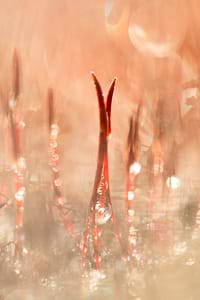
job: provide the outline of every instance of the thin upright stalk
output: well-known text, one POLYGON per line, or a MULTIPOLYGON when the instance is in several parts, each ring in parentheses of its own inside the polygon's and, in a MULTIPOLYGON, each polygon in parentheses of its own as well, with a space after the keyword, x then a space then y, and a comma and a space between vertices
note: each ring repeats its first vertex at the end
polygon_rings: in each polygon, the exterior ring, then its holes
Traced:
POLYGON ((66 234, 73 238, 77 242, 79 238, 77 234, 75 234, 74 227, 72 223, 70 221, 66 213, 65 203, 65 199, 62 192, 61 187, 61 180, 59 170, 60 161, 59 157, 58 148, 58 141, 59 127, 56 121, 55 105, 54 94, 52 89, 48 89, 47 97, 48 117, 49 140, 49 152, 50 156, 49 157, 52 174, 53 196, 55 204, 58 209, 60 216, 66 232, 66 234))
POLYGON ((21 139, 23 124, 20 119, 15 110, 18 104, 19 97, 20 93, 20 76, 19 59, 17 51, 15 49, 13 56, 12 81, 12 91, 10 97, 8 101, 8 117, 10 126, 10 130, 12 143, 12 151, 14 162, 14 167, 15 177, 14 181, 15 191, 16 220, 15 243, 15 257, 18 258, 22 255, 24 244, 24 235, 23 231, 24 215, 24 208, 25 190, 24 173, 26 168, 26 164, 25 159, 22 155, 21 143, 21 139))
POLYGON ((114 227, 114 231, 117 239, 122 249, 123 248, 123 244, 121 240, 121 236, 119 232, 113 210, 112 205, 110 194, 109 178, 108 163, 108 141, 111 135, 111 112, 112 100, 116 79, 114 79, 109 89, 105 104, 103 93, 100 85, 94 73, 92 73, 92 77, 95 85, 97 94, 99 110, 99 141, 96 173, 93 188, 92 195, 89 206, 88 213, 86 221, 85 230, 83 235, 82 254, 82 268, 85 268, 85 263, 86 255, 88 251, 88 244, 91 232, 91 236, 93 248, 93 259, 95 267, 98 270, 100 267, 100 240, 102 228, 100 224, 98 224, 98 213, 110 211, 110 214, 108 218, 112 223, 114 227))

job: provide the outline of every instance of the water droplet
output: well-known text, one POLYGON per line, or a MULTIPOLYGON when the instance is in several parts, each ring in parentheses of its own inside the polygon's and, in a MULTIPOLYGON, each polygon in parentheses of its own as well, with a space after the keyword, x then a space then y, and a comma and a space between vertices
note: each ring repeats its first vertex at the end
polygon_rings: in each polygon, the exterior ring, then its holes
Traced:
POLYGON ((12 96, 9 100, 9 107, 11 110, 15 108, 16 104, 16 101, 12 96))
POLYGON ((58 179, 55 179, 54 183, 56 187, 60 187, 62 185, 62 181, 61 178, 56 178, 58 179))
POLYGON ((168 187, 172 189, 176 189, 180 187, 181 183, 179 178, 175 176, 171 176, 170 178, 169 176, 166 183, 168 187))
POLYGON ((129 171, 131 174, 135 174, 135 175, 139 174, 141 170, 141 166, 138 162, 134 162, 130 167, 129 171))
POLYGON ((106 209, 104 206, 103 208, 99 208, 96 210, 95 217, 95 221, 97 225, 102 225, 107 223, 110 219, 112 215, 111 208, 106 207, 106 209))
POLYGON ((62 197, 58 197, 57 199, 57 203, 62 206, 63 204, 64 206, 64 198, 62 197))
POLYGON ((57 148, 57 141, 56 140, 52 140, 50 143, 50 147, 53 148, 57 148))
POLYGON ((133 245, 136 245, 137 243, 137 241, 135 237, 129 236, 129 243, 133 245))
POLYGON ((135 196, 134 192, 132 191, 128 191, 128 200, 130 201, 134 200, 135 196))
POLYGON ((53 138, 57 138, 57 136, 59 132, 59 126, 56 124, 52 124, 51 127, 51 135, 53 138))
POLYGON ((133 209, 129 209, 128 212, 129 217, 133 217, 135 213, 133 209))
POLYGON ((20 128, 23 128, 21 129, 25 128, 26 124, 22 121, 20 121, 19 124, 20 128))
POLYGON ((21 187, 15 194, 15 199, 18 201, 23 201, 24 200, 25 192, 25 187, 21 187))
POLYGON ((25 248, 23 248, 23 254, 26 254, 24 255, 28 254, 28 250, 25 248))
POLYGON ((17 165, 20 170, 25 170, 26 168, 26 161, 24 157, 20 157, 17 162, 17 165))

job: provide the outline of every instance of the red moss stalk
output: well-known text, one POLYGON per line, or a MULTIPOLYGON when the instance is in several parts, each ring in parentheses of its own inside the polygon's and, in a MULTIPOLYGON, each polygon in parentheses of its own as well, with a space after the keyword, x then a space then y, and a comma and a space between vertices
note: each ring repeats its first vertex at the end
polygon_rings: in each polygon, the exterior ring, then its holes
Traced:
POLYGON ((142 103, 140 103, 138 107, 136 115, 135 120, 131 116, 127 144, 127 149, 126 154, 127 152, 126 171, 126 195, 125 199, 126 209, 127 220, 128 232, 128 246, 129 262, 132 263, 133 261, 133 253, 135 249, 136 251, 137 245, 137 229, 134 222, 137 208, 136 209, 136 205, 135 190, 137 177, 140 171, 136 169, 141 166, 138 161, 138 146, 139 140, 138 136, 139 124, 139 120, 142 103))
POLYGON ((61 219, 63 223, 65 230, 67 234, 68 235, 77 241, 78 237, 75 233, 73 224, 68 219, 66 210, 65 205, 65 200, 61 190, 61 180, 59 172, 59 166, 60 162, 58 150, 58 140, 59 128, 57 122, 56 124, 55 115, 55 107, 53 90, 49 88, 47 95, 48 117, 49 140, 50 165, 52 173, 53 190, 54 194, 54 200, 55 204, 59 211, 61 219))
POLYGON ((116 79, 114 79, 109 89, 106 102, 105 104, 104 98, 101 87, 94 73, 92 73, 92 77, 95 85, 97 94, 99 110, 99 120, 100 126, 99 137, 99 141, 96 172, 93 189, 92 195, 89 206, 87 219, 86 220, 85 230, 83 235, 82 254, 82 260, 81 264, 83 269, 86 265, 85 263, 86 255, 88 251, 88 246, 89 238, 91 237, 93 248, 93 257, 94 267, 98 270, 100 267, 100 239, 102 230, 101 225, 107 221, 111 220, 114 227, 116 237, 119 242, 121 247, 123 248, 121 237, 118 229, 113 210, 111 201, 110 192, 109 182, 108 161, 108 141, 111 134, 111 110, 112 100, 116 79))
POLYGON ((26 167, 26 163, 24 157, 22 156, 21 143, 21 139, 22 129, 24 125, 19 116, 16 112, 16 108, 18 103, 20 91, 20 79, 19 60, 18 55, 15 49, 13 56, 13 68, 12 73, 13 77, 12 84, 12 92, 8 104, 8 116, 10 123, 10 129, 12 144, 12 150, 14 162, 15 180, 14 178, 15 192, 16 219, 15 244, 15 257, 17 258, 21 257, 24 245, 23 222, 24 217, 23 210, 24 212, 24 207, 25 189, 26 191, 24 180, 24 174, 26 167))

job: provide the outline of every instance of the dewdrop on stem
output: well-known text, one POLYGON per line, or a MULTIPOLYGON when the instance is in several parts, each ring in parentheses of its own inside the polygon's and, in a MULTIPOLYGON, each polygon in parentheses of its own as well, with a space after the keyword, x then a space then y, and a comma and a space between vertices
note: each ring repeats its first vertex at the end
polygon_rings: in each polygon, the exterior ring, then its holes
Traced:
POLYGON ((174 190, 179 188, 181 184, 181 182, 179 178, 174 175, 172 176, 167 178, 167 179, 166 183, 168 187, 174 190))
POLYGON ((128 200, 130 201, 134 200, 135 196, 133 191, 128 191, 128 200))
POLYGON ((130 166, 129 170, 130 174, 133 174, 138 175, 141 171, 141 167, 140 163, 136 162, 135 162, 130 166))

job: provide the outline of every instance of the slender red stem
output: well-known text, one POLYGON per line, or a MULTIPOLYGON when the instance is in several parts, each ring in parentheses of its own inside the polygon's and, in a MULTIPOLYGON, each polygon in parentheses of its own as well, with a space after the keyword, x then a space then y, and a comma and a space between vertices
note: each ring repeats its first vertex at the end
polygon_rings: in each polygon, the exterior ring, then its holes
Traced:
POLYGON ((96 221, 96 215, 97 205, 100 205, 100 209, 104 209, 105 210, 109 208, 111 211, 111 218, 114 228, 117 240, 119 241, 121 246, 122 246, 121 236, 117 227, 112 206, 110 194, 109 180, 108 163, 108 139, 111 133, 111 110, 112 100, 116 79, 114 79, 109 89, 107 98, 105 103, 104 98, 101 87, 94 73, 92 73, 92 77, 95 85, 97 94, 99 110, 99 122, 100 124, 99 141, 96 174, 95 177, 92 195, 90 202, 83 238, 82 255, 82 267, 85 268, 85 260, 87 251, 87 247, 90 234, 92 231, 92 240, 94 255, 93 255, 96 270, 100 268, 100 237, 102 229, 101 228, 96 221))
POLYGON ((21 145, 21 135, 22 127, 19 120, 19 116, 17 116, 15 112, 15 108, 18 103, 18 100, 20 92, 20 79, 19 60, 18 55, 16 50, 14 50, 13 59, 13 69, 12 76, 13 74, 12 89, 12 93, 8 103, 8 115, 10 123, 10 130, 12 141, 12 151, 15 164, 15 194, 16 216, 16 221, 15 244, 15 257, 20 257, 22 254, 24 238, 23 233, 23 220, 24 216, 23 212, 24 208, 25 186, 24 179, 25 164, 25 160, 22 156, 21 145))
POLYGON ((136 207, 135 203, 136 201, 134 191, 135 191, 136 181, 138 175, 131 171, 131 169, 137 161, 138 159, 138 150, 139 136, 138 138, 139 130, 139 119, 141 111, 142 106, 142 102, 140 102, 137 111, 136 116, 134 121, 132 116, 130 119, 130 123, 127 141, 127 151, 126 174, 126 195, 125 199, 127 219, 128 237, 128 248, 129 260, 132 264, 132 256, 133 252, 137 247, 136 242, 137 244, 137 238, 135 224, 136 207))
POLYGON ((19 61, 19 57, 16 49, 14 49, 13 57, 13 61, 12 78, 12 86, 13 100, 16 101, 18 100, 18 97, 20 93, 20 74, 19 61))
POLYGON ((108 136, 108 138, 111 133, 111 112, 112 102, 114 90, 116 82, 116 80, 118 79, 114 78, 113 82, 112 82, 108 92, 106 103, 106 110, 108 119, 108 123, 107 136, 108 136))
POLYGON ((50 161, 50 164, 52 172, 52 176, 54 196, 54 200, 55 204, 59 211, 66 233, 73 238, 77 242, 79 237, 75 233, 73 224, 71 223, 65 213, 66 209, 65 208, 64 197, 61 190, 61 180, 59 172, 59 165, 58 142, 58 133, 59 129, 55 119, 55 107, 54 94, 52 89, 48 89, 47 97, 48 115, 49 138, 50 161))

